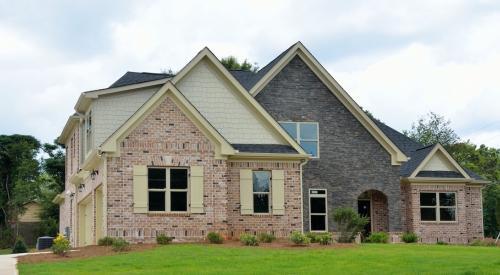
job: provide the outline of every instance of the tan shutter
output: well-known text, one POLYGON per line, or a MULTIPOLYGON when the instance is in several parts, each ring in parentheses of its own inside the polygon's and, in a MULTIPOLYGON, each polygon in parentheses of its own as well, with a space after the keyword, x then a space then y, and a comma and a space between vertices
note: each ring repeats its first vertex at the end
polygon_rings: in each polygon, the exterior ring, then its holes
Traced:
POLYGON ((148 171, 147 166, 137 165, 133 165, 133 191, 134 209, 134 213, 148 213, 148 182, 147 175, 148 171))
POLYGON ((252 178, 253 174, 251 169, 241 169, 240 172, 240 196, 241 214, 244 215, 249 215, 253 214, 253 186, 252 182, 253 182, 252 178))
POLYGON ((273 215, 284 215, 284 170, 272 170, 272 205, 272 209, 273 215))
POLYGON ((191 166, 190 169, 190 213, 204 213, 204 207, 203 203, 204 193, 204 173, 203 166, 191 166))

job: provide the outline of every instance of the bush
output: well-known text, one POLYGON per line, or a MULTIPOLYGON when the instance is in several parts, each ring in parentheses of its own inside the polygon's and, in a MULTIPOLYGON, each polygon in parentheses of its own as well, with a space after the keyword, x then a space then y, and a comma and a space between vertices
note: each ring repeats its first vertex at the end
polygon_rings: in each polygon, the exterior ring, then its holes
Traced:
POLYGON ((242 235, 241 233, 239 240, 240 238, 241 243, 247 246, 258 246, 259 244, 257 238, 257 237, 251 234, 243 233, 242 235))
POLYGON ((125 239, 121 238, 118 238, 114 240, 112 244, 112 250, 116 252, 121 252, 130 250, 130 245, 125 239))
POLYGON ((267 233, 261 233, 258 235, 258 239, 260 242, 267 243, 272 243, 276 238, 273 234, 267 233))
POLYGON ((373 243, 387 243, 389 239, 389 235, 385 232, 372 232, 368 238, 367 239, 368 242, 373 243))
POLYGON ((309 238, 304 234, 298 231, 295 231, 291 233, 290 237, 289 237, 292 242, 297 245, 308 245, 310 242, 310 238, 309 238))
POLYGON ((174 237, 167 236, 163 234, 161 234, 157 236, 156 239, 157 244, 164 245, 166 245, 172 242, 173 238, 174 237))
POLYGON ((436 244, 439 245, 447 245, 449 244, 443 241, 437 241, 436 244))
POLYGON ((339 208, 335 210, 332 216, 333 220, 336 222, 338 229, 339 235, 338 242, 344 243, 348 243, 352 242, 355 238, 356 234, 362 230, 365 225, 369 222, 367 217, 363 217, 358 214, 354 209, 347 207, 343 208, 339 208))
POLYGON ((402 238, 403 242, 408 243, 413 243, 418 242, 418 235, 415 233, 411 232, 407 232, 402 235, 402 238))
POLYGON ((9 228, 1 229, 0 227, 0 249, 7 249, 12 248, 16 240, 12 230, 9 228))
POLYGON ((27 247, 23 239, 21 238, 17 238, 15 242, 12 251, 13 254, 22 253, 26 253, 27 251, 27 247))
POLYGON ((115 238, 107 236, 108 237, 104 237, 98 240, 98 245, 101 246, 111 246, 115 240, 115 238))
POLYGON ((223 239, 221 235, 222 234, 220 234, 216 232, 209 232, 207 235, 207 239, 208 239, 210 243, 216 244, 220 244, 223 243, 223 239))
POLYGON ((317 233, 311 232, 307 232, 306 235, 310 240, 311 243, 315 243, 319 242, 319 234, 317 233))
POLYGON ((316 237, 318 242, 322 245, 329 245, 332 241, 333 239, 331 233, 327 232, 326 233, 318 234, 316 237))
POLYGON ((70 244, 69 240, 63 235, 62 234, 58 234, 56 238, 54 239, 53 244, 51 248, 54 254, 62 256, 65 256, 69 251, 71 247, 70 244))

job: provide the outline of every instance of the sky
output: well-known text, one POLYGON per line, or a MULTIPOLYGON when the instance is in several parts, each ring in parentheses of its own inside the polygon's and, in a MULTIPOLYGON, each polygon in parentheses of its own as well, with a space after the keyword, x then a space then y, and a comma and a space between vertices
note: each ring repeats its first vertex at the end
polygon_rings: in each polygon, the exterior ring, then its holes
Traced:
POLYGON ((44 142, 51 142, 59 135, 81 92, 107 87, 127 71, 154 72, 171 69, 177 72, 204 47, 209 47, 219 58, 231 55, 254 62, 262 67, 295 42, 301 41, 355 100, 361 106, 397 130, 410 129, 413 123, 431 111, 442 115, 451 121, 451 125, 463 140, 500 148, 500 1, 312 1, 281 1, 265 0, 243 1, 24 1, 0 1, 0 134, 30 134, 44 142))

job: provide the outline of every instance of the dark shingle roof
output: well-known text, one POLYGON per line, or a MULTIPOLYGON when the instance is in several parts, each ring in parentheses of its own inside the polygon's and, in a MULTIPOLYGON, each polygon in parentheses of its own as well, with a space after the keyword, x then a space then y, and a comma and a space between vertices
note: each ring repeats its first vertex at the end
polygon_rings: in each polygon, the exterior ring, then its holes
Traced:
POLYGON ((296 154, 298 153, 293 147, 288 145, 268 144, 232 144, 233 148, 240 151, 240 152, 257 153, 279 153, 292 154, 296 154))
POLYGON ((371 119, 379 128, 404 154, 409 155, 413 152, 420 148, 426 147, 422 144, 418 143, 401 133, 381 122, 376 119, 371 119))
POLYGON ((126 72, 125 74, 112 84, 109 88, 114 88, 129 85, 152 81, 157 80, 174 77, 170 74, 157 73, 135 72, 126 72))
POLYGON ((248 71, 234 70, 230 70, 231 73, 240 83, 247 91, 251 90, 256 83, 274 67, 274 65, 278 63, 288 52, 295 44, 288 48, 269 63, 258 71, 256 73, 248 71))
POLYGON ((404 177, 406 177, 410 176, 425 158, 432 150, 434 148, 434 144, 430 146, 424 147, 416 150, 406 155, 411 158, 405 163, 401 165, 400 171, 400 175, 404 177))

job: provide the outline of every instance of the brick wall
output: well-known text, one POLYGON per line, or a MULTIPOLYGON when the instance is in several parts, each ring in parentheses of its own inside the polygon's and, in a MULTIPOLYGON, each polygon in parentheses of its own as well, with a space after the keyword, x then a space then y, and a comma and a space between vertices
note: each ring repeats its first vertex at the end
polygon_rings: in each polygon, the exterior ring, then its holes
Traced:
MULTIPOLYGON (((308 188, 327 188, 329 214, 336 208, 347 206, 357 209, 357 199, 359 195, 368 190, 378 190, 387 195, 388 201, 389 230, 396 232, 402 230, 401 196, 399 170, 400 166, 393 166, 389 154, 373 137, 351 113, 330 91, 299 57, 294 57, 269 83, 255 98, 277 121, 315 121, 319 123, 319 144, 320 158, 310 161, 304 167, 303 176, 304 202, 308 201, 308 188)), ((308 203, 304 203, 304 229, 309 230, 308 203)), ((329 219, 329 228, 335 230, 333 220, 329 219)))
POLYGON ((481 199, 480 187, 470 186, 463 184, 410 184, 405 190, 410 201, 407 220, 408 230, 417 233, 420 237, 422 242, 427 243, 435 243, 439 241, 450 243, 468 243, 477 238, 483 238, 482 214, 482 210, 480 205, 481 199), (457 204, 456 213, 456 222, 429 222, 420 220, 420 192, 456 192, 456 200, 457 204))
POLYGON ((372 214, 371 212, 372 226, 372 230, 375 232, 381 232, 379 231, 388 232, 389 230, 388 207, 387 202, 387 197, 383 193, 376 191, 371 192, 372 214))
POLYGON ((298 162, 229 162, 228 197, 228 227, 230 236, 238 237, 243 232, 255 234, 261 232, 273 233, 278 237, 287 237, 291 231, 299 231, 302 229, 301 210, 302 204, 301 197, 300 174, 300 166, 298 162), (285 215, 260 214, 250 215, 240 215, 240 169, 265 170, 285 170, 285 215))

